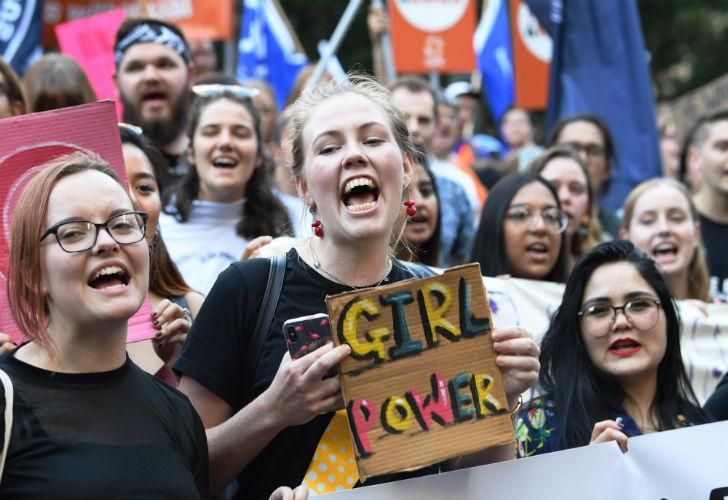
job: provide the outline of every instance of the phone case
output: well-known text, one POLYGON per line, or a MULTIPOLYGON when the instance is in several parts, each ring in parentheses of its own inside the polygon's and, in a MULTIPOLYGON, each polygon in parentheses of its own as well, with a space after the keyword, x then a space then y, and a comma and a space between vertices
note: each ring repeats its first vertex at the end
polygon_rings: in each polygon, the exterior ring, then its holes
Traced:
POLYGON ((313 351, 326 344, 332 337, 328 315, 323 313, 305 316, 288 320, 283 324, 283 331, 287 346, 292 358, 297 359, 313 351))

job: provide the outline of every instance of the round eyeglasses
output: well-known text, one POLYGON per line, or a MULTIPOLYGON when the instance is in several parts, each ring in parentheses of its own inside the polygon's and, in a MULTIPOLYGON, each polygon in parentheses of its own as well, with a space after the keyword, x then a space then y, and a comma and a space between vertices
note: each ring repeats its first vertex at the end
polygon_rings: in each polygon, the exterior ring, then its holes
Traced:
POLYGON ((614 306, 601 303, 589 305, 577 313, 582 322, 582 327, 586 333, 596 336, 603 336, 613 328, 618 312, 622 312, 631 326, 638 330, 649 330, 657 324, 659 316, 660 300, 648 297, 641 297, 630 300, 621 306, 614 306))
POLYGON ((565 145, 572 148, 578 153, 584 153, 588 157, 596 159, 604 159, 606 156, 606 148, 601 145, 593 143, 588 143, 584 144, 577 142, 566 142, 565 145))
POLYGON ((525 227, 531 229, 538 224, 539 219, 542 220, 547 230, 555 234, 559 234, 564 232, 568 224, 568 218, 558 207, 550 207, 540 211, 528 205, 517 204, 510 207, 506 214, 506 218, 516 225, 521 227, 525 227))
POLYGON ((41 242, 51 234, 56 237, 58 243, 63 250, 69 253, 81 252, 92 248, 96 243, 100 229, 105 229, 112 239, 121 246, 139 242, 144 238, 146 221, 149 215, 143 212, 130 211, 113 216, 103 223, 95 223, 90 221, 80 220, 63 221, 51 227, 40 237, 41 242))

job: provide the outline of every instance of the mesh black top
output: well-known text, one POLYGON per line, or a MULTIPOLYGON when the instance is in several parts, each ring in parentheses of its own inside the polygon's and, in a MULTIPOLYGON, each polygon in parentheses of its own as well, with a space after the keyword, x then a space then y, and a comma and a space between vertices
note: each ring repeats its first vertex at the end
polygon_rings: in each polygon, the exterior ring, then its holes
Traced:
MULTIPOLYGON (((0 357, 0 366, 11 378, 15 391, 13 428, 5 470, 0 485, 0 498, 199 498, 208 496, 208 461, 206 439, 202 423, 186 397, 144 372, 128 359, 120 368, 108 372, 84 374, 73 374, 50 372, 19 361, 11 354, 0 357)), ((4 392, 0 390, 0 410, 5 408, 4 392)), ((4 430, 4 420, 0 418, 0 430, 4 430)))

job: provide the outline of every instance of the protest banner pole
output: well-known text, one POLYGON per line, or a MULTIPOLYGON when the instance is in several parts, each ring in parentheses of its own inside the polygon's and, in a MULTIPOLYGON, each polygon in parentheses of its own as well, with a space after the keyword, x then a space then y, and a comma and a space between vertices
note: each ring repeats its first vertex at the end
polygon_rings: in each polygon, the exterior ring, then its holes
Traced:
POLYGON ((430 84, 435 91, 439 91, 441 88, 440 79, 440 75, 438 71, 431 71, 429 77, 430 84))
POLYGON ((291 37, 295 45, 297 52, 306 54, 302 44, 299 39, 288 18, 278 0, 271 0, 273 6, 278 13, 279 17, 285 25, 287 30, 291 37))
POLYGON ((351 0, 338 23, 326 48, 326 50, 318 62, 312 75, 307 82, 304 90, 309 90, 317 85, 321 78, 331 56, 336 53, 353 20, 356 13, 361 5, 362 0, 351 0))
MULTIPOLYGON (((391 40, 388 30, 379 35, 380 39, 380 45, 382 49, 382 55, 386 77, 388 81, 392 81, 396 79, 397 76, 394 61, 391 40)), ((386 9, 382 0, 372 0, 371 3, 373 6, 386 9)))

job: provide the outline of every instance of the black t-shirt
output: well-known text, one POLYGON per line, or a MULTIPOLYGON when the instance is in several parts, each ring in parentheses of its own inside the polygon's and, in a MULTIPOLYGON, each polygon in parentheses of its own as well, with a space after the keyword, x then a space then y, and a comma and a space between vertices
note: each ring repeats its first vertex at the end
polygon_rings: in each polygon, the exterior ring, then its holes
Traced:
MULTIPOLYGON (((209 469, 206 437, 201 421, 185 396, 144 372, 128 359, 120 368, 104 373, 72 374, 51 372, 21 362, 11 353, 0 358, 0 367, 8 373, 14 388, 14 418, 7 460, 0 488, 0 496, 4 499, 50 498, 95 499, 103 498, 176 499, 206 498, 209 493, 209 469)), ((0 410, 5 408, 4 392, 0 390, 0 410)), ((4 433, 5 421, 0 417, 0 438, 4 433)))
POLYGON ((714 392, 705 403, 704 410, 709 416, 716 420, 728 420, 728 372, 719 383, 714 392))
MULTIPOLYGON (((247 391, 244 386, 247 338, 252 333, 261 305, 271 263, 266 259, 253 259, 248 261, 235 263, 220 274, 195 320, 175 369, 191 377, 229 404, 235 413, 246 404, 247 391)), ((257 368, 252 385, 252 399, 264 392, 270 385, 286 351, 282 326, 285 320, 311 314, 326 313, 325 296, 351 291, 349 287, 327 280, 301 260, 295 250, 290 250, 287 256, 284 281, 271 326, 260 350, 257 368)), ((301 484, 321 437, 333 414, 324 414, 304 425, 289 427, 277 435, 269 444, 239 475, 239 498, 264 499, 277 487, 283 485, 294 487, 301 484)), ((395 264, 387 278, 388 284, 412 278, 412 273, 395 264)), ((394 475, 368 480, 367 484, 436 472, 437 466, 404 475, 394 475)))
POLYGON ((703 244, 706 251, 706 258, 711 278, 711 294, 717 293, 723 296, 728 295, 728 282, 724 281, 728 278, 728 260, 726 257, 726 252, 728 248, 728 224, 724 224, 713 221, 700 213, 700 219, 702 239, 703 244))

